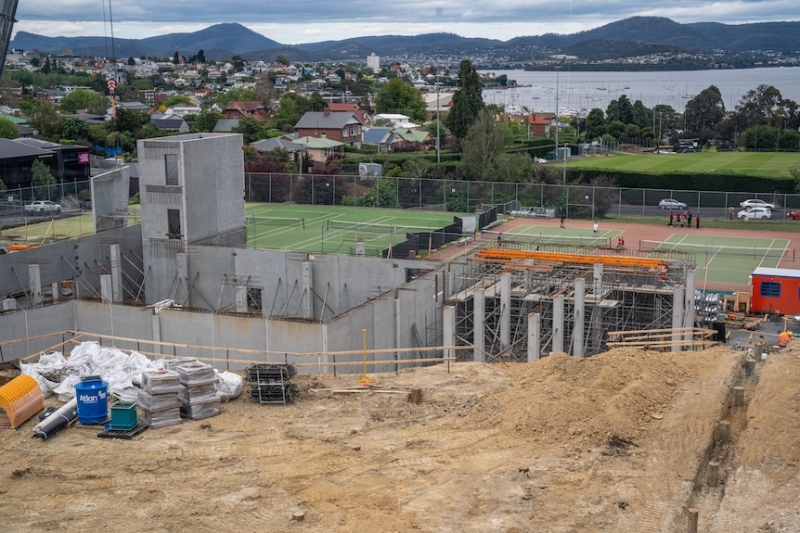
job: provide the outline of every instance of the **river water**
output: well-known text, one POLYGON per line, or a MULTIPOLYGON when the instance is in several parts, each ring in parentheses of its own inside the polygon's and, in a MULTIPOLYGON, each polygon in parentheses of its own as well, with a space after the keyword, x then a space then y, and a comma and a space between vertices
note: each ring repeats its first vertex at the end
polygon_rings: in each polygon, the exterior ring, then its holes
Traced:
POLYGON ((505 105, 507 110, 515 103, 533 112, 551 112, 556 110, 556 104, 561 114, 585 112, 596 107, 605 111, 610 101, 624 94, 633 102, 640 99, 648 109, 660 104, 672 106, 677 112, 683 112, 686 104, 690 99, 711 85, 718 86, 727 110, 733 111, 744 94, 762 84, 772 85, 780 91, 783 97, 800 103, 800 67, 769 68, 721 70, 654 72, 544 72, 517 70, 492 70, 496 76, 506 74, 510 80, 516 80, 519 88, 502 90, 484 90, 483 95, 485 104, 505 105))

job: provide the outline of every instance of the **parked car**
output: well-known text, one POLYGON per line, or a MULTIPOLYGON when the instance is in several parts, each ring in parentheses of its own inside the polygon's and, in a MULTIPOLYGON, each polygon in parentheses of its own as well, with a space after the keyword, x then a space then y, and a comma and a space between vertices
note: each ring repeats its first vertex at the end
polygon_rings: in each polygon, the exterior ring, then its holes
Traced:
POLYGON ((786 213, 786 219, 795 220, 800 220, 800 211, 797 210, 793 210, 786 213))
POLYGON ((775 208, 774 204, 771 204, 763 200, 759 199, 749 199, 742 202, 740 202, 740 206, 744 208, 753 207, 759 207, 769 209, 771 210, 775 208))
POLYGON ((683 210, 687 209, 688 205, 672 198, 666 199, 661 199, 658 205, 662 209, 668 209, 672 210, 675 209, 679 210, 683 210))
POLYGON ((25 205, 24 209, 26 215, 30 216, 31 215, 60 214, 62 210, 62 206, 49 200, 39 200, 31 203, 32 204, 25 205))
POLYGON ((742 219, 750 220, 751 219, 770 219, 772 215, 772 210, 767 208, 761 207, 750 207, 737 212, 737 218, 742 219))

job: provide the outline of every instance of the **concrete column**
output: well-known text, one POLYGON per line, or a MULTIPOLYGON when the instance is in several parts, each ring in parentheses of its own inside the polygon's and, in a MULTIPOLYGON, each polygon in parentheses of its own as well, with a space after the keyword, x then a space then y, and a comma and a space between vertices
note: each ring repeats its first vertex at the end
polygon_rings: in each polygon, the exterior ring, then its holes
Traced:
POLYGON ((560 294, 553 299, 553 325, 552 348, 553 352, 564 352, 564 295, 560 294))
MULTIPOLYGON (((401 321, 400 298, 395 297, 393 301, 394 317, 394 338, 395 348, 398 348, 404 345, 403 344, 401 338, 401 321)), ((395 359, 401 359, 400 353, 395 352, 395 359)), ((422 357, 428 357, 426 355, 422 357)))
MULTIPOLYGON (((680 286, 676 286, 673 290, 673 306, 672 327, 677 329, 682 327, 684 316, 683 310, 684 294, 684 287, 680 286)), ((682 335, 675 331, 672 335, 672 340, 673 344, 671 351, 675 352, 680 351, 681 348, 678 343, 682 340, 682 335)))
POLYGON ((313 270, 311 262, 306 261, 302 263, 302 296, 302 316, 306 318, 313 318, 313 270))
MULTIPOLYGON (((162 338, 160 329, 160 315, 153 314, 152 319, 152 340, 159 342, 161 342, 162 338)), ((160 345, 153 345, 152 350, 154 353, 163 354, 164 352, 163 350, 164 346, 160 345)))
POLYGON ((36 305, 41 304, 43 299, 41 281, 40 264, 30 264, 28 268, 29 282, 29 289, 31 304, 36 305))
POLYGON ((100 275, 100 285, 101 301, 105 303, 113 302, 113 295, 112 280, 111 275, 105 274, 100 275))
POLYGON ((119 244, 111 244, 110 248, 111 271, 113 302, 120 302, 124 299, 122 292, 121 260, 121 256, 119 244))
POLYGON ((59 302, 61 297, 60 284, 61 283, 55 282, 57 283, 52 283, 51 287, 52 295, 53 302, 59 302))
POLYGON ((573 356, 580 358, 584 357, 585 296, 586 286, 586 281, 583 277, 574 281, 574 315, 573 338, 573 356))
POLYGON ((507 349, 510 344, 510 311, 511 289, 511 273, 507 272, 502 274, 500 282, 501 290, 500 298, 501 306, 500 329, 500 334, 501 350, 507 349))
MULTIPOLYGON (((696 271, 692 270, 688 270, 686 278, 686 287, 684 297, 684 327, 689 328, 694 327, 695 311, 694 307, 695 301, 696 271)), ((693 336, 691 332, 687 331, 684 335, 684 340, 691 341, 693 336)))
MULTIPOLYGON (((443 346, 455 346, 455 323, 456 311, 454 306, 445 306, 443 309, 443 346)), ((455 357, 455 353, 453 349, 446 349, 444 352, 444 356, 450 358, 455 357)))
POLYGON ((184 252, 176 254, 176 263, 178 286, 175 295, 175 302, 184 306, 190 306, 189 283, 189 254, 184 252))
POLYGON ((541 355, 541 317, 540 313, 533 313, 528 315, 528 330, 527 339, 528 343, 527 360, 529 363, 540 359, 541 355))
POLYGON ((485 362, 485 292, 483 289, 475 290, 473 297, 473 323, 474 327, 473 334, 473 347, 474 345, 473 357, 475 362, 485 362))
POLYGON ((597 263, 593 265, 593 292, 596 298, 595 305, 599 302, 602 296, 602 285, 603 281, 604 265, 601 263, 597 263))
POLYGON ((247 294, 248 289, 247 286, 236 286, 235 293, 235 308, 236 312, 242 313, 246 313, 248 310, 248 299, 247 301, 248 293, 247 294))

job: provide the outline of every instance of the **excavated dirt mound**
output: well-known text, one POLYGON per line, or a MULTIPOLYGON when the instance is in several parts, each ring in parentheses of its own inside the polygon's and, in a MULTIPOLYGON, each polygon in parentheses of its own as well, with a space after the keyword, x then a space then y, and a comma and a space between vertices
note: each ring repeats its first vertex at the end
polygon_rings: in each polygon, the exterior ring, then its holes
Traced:
POLYGON ((410 532, 684 532, 687 506, 699 506, 701 531, 800 531, 795 503, 800 495, 797 460, 791 449, 769 451, 800 443, 796 416, 781 412, 796 409, 800 367, 792 351, 770 357, 748 383, 748 406, 736 415, 730 451, 721 469, 723 484, 712 490, 702 485, 719 421, 731 415, 731 388, 743 378, 743 353, 723 347, 701 352, 665 353, 618 349, 583 361, 559 353, 530 364, 453 364, 403 370, 396 374, 374 375, 376 390, 359 389, 358 376, 301 376, 295 379, 301 392, 296 404, 262 406, 244 397, 222 405, 220 417, 147 431, 131 441, 98 440, 96 428, 71 427, 44 442, 31 438, 32 420, 17 430, 0 430, 0 511, 4 532, 59 531, 199 531, 410 532), (782 490, 778 505, 771 493, 743 493, 750 503, 746 513, 724 503, 736 480, 768 480, 757 487, 782 490), (406 395, 388 392, 422 389, 422 404, 411 404, 406 395), (757 515, 759 507, 782 513, 776 520, 757 515), (735 448, 741 433, 746 454, 739 460, 735 448), (746 409, 753 409, 758 431, 748 425, 746 409))

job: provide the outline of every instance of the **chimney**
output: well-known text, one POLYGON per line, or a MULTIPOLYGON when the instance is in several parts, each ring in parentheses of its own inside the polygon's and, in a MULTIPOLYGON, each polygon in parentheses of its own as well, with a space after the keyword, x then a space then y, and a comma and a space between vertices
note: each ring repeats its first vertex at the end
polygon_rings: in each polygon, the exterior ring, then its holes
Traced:
POLYGON ((329 116, 331 111, 330 111, 329 107, 326 107, 324 110, 324 116, 329 116))

